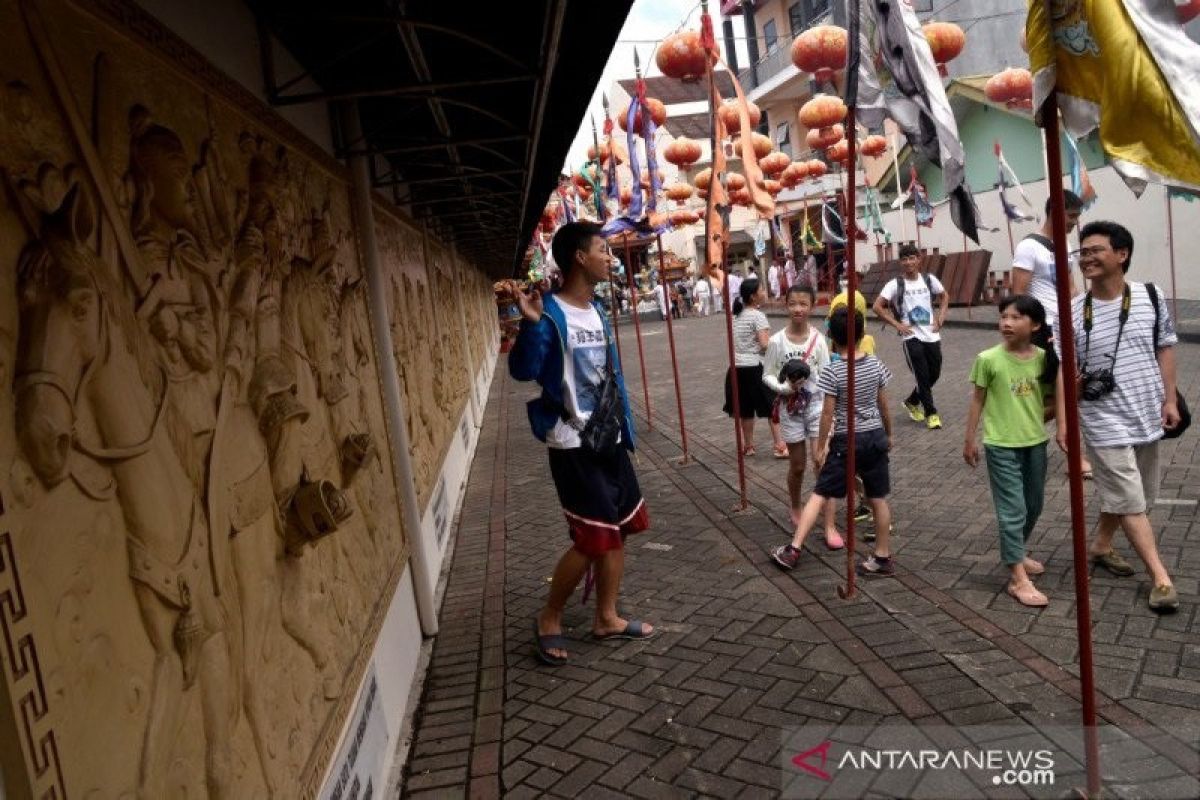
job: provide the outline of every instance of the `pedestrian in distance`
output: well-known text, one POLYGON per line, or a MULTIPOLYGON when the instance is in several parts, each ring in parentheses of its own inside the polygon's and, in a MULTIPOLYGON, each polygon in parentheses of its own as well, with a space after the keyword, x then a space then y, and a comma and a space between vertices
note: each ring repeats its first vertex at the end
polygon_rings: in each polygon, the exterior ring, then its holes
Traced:
POLYGON ((527 405, 534 436, 547 444, 551 474, 566 520, 572 545, 559 559, 551 581, 548 599, 533 623, 537 657, 550 666, 566 664, 568 657, 562 624, 563 609, 584 575, 595 576, 596 606, 591 635, 598 640, 648 638, 655 632, 651 625, 621 617, 616 605, 624 569, 624 537, 648 529, 649 517, 629 455, 634 447, 634 431, 620 363, 606 320, 595 303, 595 286, 607 277, 610 256, 598 224, 574 221, 558 229, 550 247, 565 277, 562 290, 546 295, 522 292, 512 281, 508 288, 523 317, 517 339, 509 355, 509 369, 515 380, 539 382, 542 394, 527 405))
MULTIPOLYGON (((821 444, 818 450, 819 475, 812 495, 804 507, 791 542, 775 548, 771 554, 776 563, 789 571, 798 564, 803 544, 826 503, 847 495, 848 417, 855 414, 855 472, 861 479, 876 522, 877 539, 873 554, 858 564, 855 570, 864 577, 887 577, 895 574, 895 565, 890 553, 891 512, 886 498, 890 492, 889 452, 892 440, 892 425, 885 388, 893 375, 877 357, 855 352, 855 396, 850 398, 848 383, 849 309, 842 308, 834 312, 829 323, 830 333, 840 358, 823 369, 818 379, 818 387, 824 395, 818 437, 821 444)), ((855 339, 861 337, 865 321, 862 314, 855 312, 855 339)))
MULTIPOLYGON (((1073 299, 1072 318, 1078 355, 1079 423, 1093 472, 1101 514, 1088 552, 1095 563, 1117 576, 1134 575, 1134 569, 1113 547, 1116 528, 1121 528, 1153 579, 1147 604, 1154 611, 1175 611, 1179 603, 1177 591, 1160 556, 1148 514, 1157 497, 1160 482, 1159 441, 1166 435, 1179 435, 1183 421, 1176 388, 1175 344, 1179 342, 1164 297, 1154 284, 1128 281, 1126 277, 1134 250, 1134 239, 1128 230, 1116 222, 1096 221, 1082 227, 1079 263, 1082 276, 1090 282, 1090 291, 1073 299)), ((1065 452, 1068 442, 1063 392, 1057 391, 1056 442, 1065 452)))
MULTIPOLYGON (((822 397, 817 387, 818 376, 830 361, 830 353, 824 334, 809 323, 809 317, 816 300, 815 288, 807 285, 789 286, 785 300, 789 314, 789 324, 770 338, 764 360, 763 383, 775 396, 772 417, 777 422, 788 452, 789 468, 787 480, 792 525, 798 525, 802 510, 801 495, 802 483, 808 459, 812 458, 815 472, 822 397)), ((825 505, 825 536, 827 547, 832 550, 843 548, 844 542, 835 525, 833 503, 825 505)))
POLYGON ((915 378, 916 387, 903 403, 911 419, 918 422, 924 421, 929 429, 940 429, 942 424, 933 399, 932 389, 939 379, 942 366, 941 331, 948 309, 949 297, 939 279, 932 274, 920 272, 921 254, 912 243, 900 246, 899 255, 904 274, 885 285, 873 306, 875 313, 886 323, 894 327, 902 338, 906 361, 915 378), (933 298, 940 298, 935 311, 933 298))
POLYGON ((1001 560, 1010 572, 1006 592, 1024 606, 1045 607, 1049 599, 1038 590, 1031 579, 1044 573, 1044 566, 1029 555, 1027 543, 1043 509, 1048 437, 1045 430, 1045 397, 1053 391, 1057 370, 1055 362, 1048 365, 1046 353, 1032 341, 1046 320, 1042 305, 1030 295, 1015 295, 999 303, 1001 343, 977 355, 969 376, 973 388, 966 426, 963 458, 972 469, 979 464, 979 447, 976 439, 979 422, 983 421, 984 454, 998 526, 1001 560))

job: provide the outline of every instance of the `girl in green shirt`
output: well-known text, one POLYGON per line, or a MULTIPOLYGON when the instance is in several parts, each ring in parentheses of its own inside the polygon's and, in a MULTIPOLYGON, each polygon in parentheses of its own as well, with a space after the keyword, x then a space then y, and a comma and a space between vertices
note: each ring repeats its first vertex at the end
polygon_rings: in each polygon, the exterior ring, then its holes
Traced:
POLYGON ((967 423, 963 457, 972 468, 980 461, 976 435, 981 416, 984 424, 983 445, 998 523, 1001 557, 1011 573, 1006 591, 1019 602, 1030 607, 1045 607, 1049 600, 1034 585, 1031 578, 1044 572, 1043 565, 1029 556, 1026 545, 1043 507, 1048 438, 1044 428, 1045 395, 1053 391, 1054 365, 1047 369, 1045 352, 1031 342, 1035 332, 1045 325, 1045 311, 1038 301, 1024 294, 1003 299, 999 306, 1002 343, 977 355, 969 377, 974 389, 967 423))

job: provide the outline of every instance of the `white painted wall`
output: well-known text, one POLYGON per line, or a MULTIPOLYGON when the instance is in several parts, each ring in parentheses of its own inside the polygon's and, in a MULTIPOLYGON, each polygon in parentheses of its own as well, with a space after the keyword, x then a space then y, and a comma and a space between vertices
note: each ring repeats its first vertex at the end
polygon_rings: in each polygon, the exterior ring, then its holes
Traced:
MULTIPOLYGON (((1134 280, 1154 282, 1170 294, 1171 283, 1165 191, 1161 186, 1150 185, 1140 198, 1136 198, 1110 166, 1089 172, 1098 196, 1097 202, 1084 212, 1082 222, 1107 219, 1119 222, 1131 231, 1136 245, 1130 274, 1134 280)), ((1197 267, 1200 250, 1200 203, 1174 199, 1172 203, 1177 294, 1180 299, 1200 299, 1200 271, 1197 267)), ((990 270, 1007 270, 1011 264, 1011 252, 998 192, 992 190, 975 194, 984 225, 1000 226, 997 232, 981 231, 980 246, 993 252, 990 270)), ((961 251, 964 239, 951 220, 948 206, 939 206, 932 229, 921 228, 921 242, 923 247, 940 247, 943 253, 961 251)), ((885 212, 883 220, 897 242, 902 239, 901 213, 905 215, 908 240, 916 238, 911 204, 902 212, 885 212)), ((1024 188, 1040 219, 1048 191, 1045 180, 1027 183, 1024 188)), ((1014 242, 1039 229, 1039 221, 1012 225, 1014 242)), ((857 252, 859 263, 871 263, 876 259, 874 245, 860 243, 857 252)), ((1017 200, 1017 192, 1009 190, 1010 200, 1017 200)))

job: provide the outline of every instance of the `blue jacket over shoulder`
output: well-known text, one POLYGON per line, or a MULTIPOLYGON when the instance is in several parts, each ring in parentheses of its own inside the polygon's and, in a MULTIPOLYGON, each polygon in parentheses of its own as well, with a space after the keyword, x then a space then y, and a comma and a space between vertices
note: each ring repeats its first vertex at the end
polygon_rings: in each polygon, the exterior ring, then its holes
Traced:
MULTIPOLYGON (((518 381, 536 381, 542 388, 542 395, 526 404, 533 435, 542 442, 560 419, 560 411, 563 407, 563 384, 567 326, 565 315, 554 294, 544 296, 544 313, 537 323, 522 320, 517 338, 508 356, 509 373, 518 381)), ((619 358, 614 345, 606 314, 599 304, 593 301, 593 306, 597 309, 608 340, 608 356, 613 366, 625 412, 621 428, 623 445, 630 450, 634 449, 633 421, 619 358)))

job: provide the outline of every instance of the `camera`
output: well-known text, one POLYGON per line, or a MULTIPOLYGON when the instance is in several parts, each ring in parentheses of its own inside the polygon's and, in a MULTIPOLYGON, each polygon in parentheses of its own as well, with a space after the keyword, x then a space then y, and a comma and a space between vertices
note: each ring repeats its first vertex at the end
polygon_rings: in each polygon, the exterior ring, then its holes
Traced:
POLYGON ((1086 401, 1096 401, 1115 390, 1115 380, 1111 369, 1098 369, 1090 372, 1086 368, 1081 371, 1079 380, 1080 390, 1080 399, 1086 401))
POLYGON ((792 358, 784 364, 779 373, 778 378, 781 382, 805 381, 809 379, 811 372, 810 368, 804 360, 797 358, 792 358))

